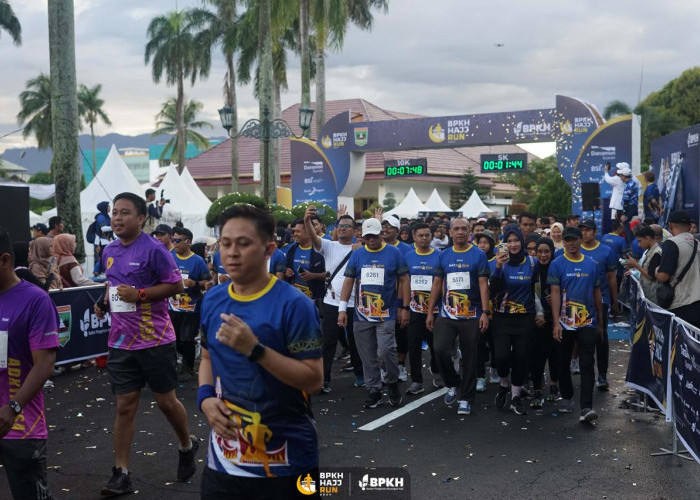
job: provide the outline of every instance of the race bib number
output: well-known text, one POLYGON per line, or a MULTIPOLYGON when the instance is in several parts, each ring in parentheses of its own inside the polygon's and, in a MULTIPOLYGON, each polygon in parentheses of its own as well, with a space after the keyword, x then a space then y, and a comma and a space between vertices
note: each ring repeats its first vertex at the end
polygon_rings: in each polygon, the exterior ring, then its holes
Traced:
POLYGON ((363 268, 361 274, 361 282, 362 286, 373 285, 383 286, 384 284, 385 270, 382 268, 363 268))
POLYGON ((136 310, 136 303, 128 302, 123 301, 119 296, 117 291, 117 287, 115 286, 109 288, 110 308, 112 312, 116 313, 135 312, 136 310))
POLYGON ((470 272, 456 272, 454 273, 448 273, 446 279, 446 285, 448 291, 457 290, 469 290, 471 286, 470 272))
POLYGON ((8 331, 0 331, 0 368, 7 368, 8 364, 8 346, 9 336, 8 331))
POLYGON ((411 291, 430 291, 432 286, 432 276, 426 275, 411 275, 411 291))

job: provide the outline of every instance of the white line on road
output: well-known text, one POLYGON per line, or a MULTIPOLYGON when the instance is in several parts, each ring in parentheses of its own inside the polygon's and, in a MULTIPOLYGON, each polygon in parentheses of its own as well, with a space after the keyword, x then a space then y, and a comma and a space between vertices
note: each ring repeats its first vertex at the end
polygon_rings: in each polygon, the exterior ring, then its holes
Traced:
POLYGON ((447 388, 442 388, 427 395, 408 404, 403 407, 383 416, 382 417, 360 427, 359 430, 368 431, 374 430, 392 421, 437 398, 443 395, 447 392, 447 388))

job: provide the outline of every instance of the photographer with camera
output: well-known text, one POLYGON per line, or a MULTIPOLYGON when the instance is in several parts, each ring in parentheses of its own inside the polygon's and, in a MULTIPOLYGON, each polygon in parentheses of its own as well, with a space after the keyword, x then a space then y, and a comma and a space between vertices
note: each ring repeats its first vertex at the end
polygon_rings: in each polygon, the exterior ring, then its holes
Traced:
POLYGON ((156 191, 151 188, 146 190, 147 215, 145 224, 143 230, 146 234, 151 234, 156 228, 163 213, 163 207, 165 204, 171 201, 164 198, 164 190, 161 190, 161 197, 159 201, 156 201, 156 191))

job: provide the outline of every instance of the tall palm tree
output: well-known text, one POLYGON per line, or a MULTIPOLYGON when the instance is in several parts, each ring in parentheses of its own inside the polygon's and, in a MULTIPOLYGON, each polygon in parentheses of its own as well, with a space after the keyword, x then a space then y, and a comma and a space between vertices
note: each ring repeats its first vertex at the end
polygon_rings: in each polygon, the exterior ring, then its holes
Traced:
POLYGON ((18 125, 24 125, 22 136, 26 138, 34 134, 39 149, 49 149, 52 145, 51 97, 51 86, 50 77, 41 72, 38 77, 31 79, 26 82, 26 90, 20 93, 19 97, 21 109, 17 115, 18 125))
POLYGON ((22 40, 21 37, 21 25, 12 8, 8 0, 0 0, 0 31, 3 30, 7 32, 13 40, 14 44, 17 46, 21 45, 22 40))
POLYGON ((92 152, 92 168, 95 175, 97 171, 96 154, 96 147, 94 129, 94 125, 100 120, 107 125, 112 125, 111 121, 102 108, 104 101, 99 95, 101 91, 102 85, 98 84, 90 88, 81 83, 78 90, 78 98, 79 114, 90 129, 92 152))
POLYGON ((208 76, 211 64, 210 38, 204 31, 211 15, 208 11, 201 9, 186 9, 173 11, 153 19, 149 25, 147 32, 149 40, 145 50, 145 64, 152 63, 152 77, 157 84, 165 74, 166 84, 177 86, 176 109, 175 108, 178 140, 177 145, 178 171, 181 172, 185 165, 186 133, 184 118, 184 79, 189 78, 193 86, 197 78, 204 78, 208 76))
MULTIPOLYGON (((177 114, 177 98, 170 98, 162 105, 162 109, 156 116, 156 123, 157 129, 151 134, 151 138, 163 135, 173 135, 166 145, 159 158, 161 163, 169 157, 172 163, 178 163, 179 166, 185 162, 179 162, 180 154, 180 138, 177 133, 178 129, 177 114)), ((202 135, 193 129, 213 128, 210 123, 203 121, 197 121, 197 115, 203 108, 203 104, 197 100, 186 101, 184 106, 185 144, 191 142, 200 149, 204 150, 210 147, 209 141, 202 135)))

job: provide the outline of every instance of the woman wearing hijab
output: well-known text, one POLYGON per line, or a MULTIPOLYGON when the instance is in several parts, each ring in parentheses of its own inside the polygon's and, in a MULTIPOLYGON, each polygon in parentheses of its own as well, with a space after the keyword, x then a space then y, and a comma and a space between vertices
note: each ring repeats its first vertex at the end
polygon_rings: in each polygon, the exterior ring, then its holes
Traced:
POLYGON ((52 240, 45 236, 34 239, 30 248, 28 269, 43 285, 44 290, 62 289, 62 283, 56 267, 56 258, 52 256, 52 240))
POLYGON ((500 387, 494 403, 500 409, 505 408, 509 392, 511 396, 510 410, 519 415, 527 414, 527 410, 521 396, 522 387, 527 380, 530 364, 531 346, 534 334, 536 313, 534 287, 540 269, 536 260, 526 254, 524 237, 517 225, 508 225, 504 231, 504 240, 507 251, 496 255, 496 268, 490 280, 491 295, 494 303, 494 313, 493 336, 496 365, 500 379, 500 387), (512 385, 509 390, 509 374, 512 385))
POLYGON ((556 222, 551 225, 550 236, 554 246, 555 250, 562 249, 563 247, 563 241, 562 237, 563 233, 563 226, 560 222, 556 222))
POLYGON ((75 236, 71 234, 62 233, 53 238, 53 253, 57 258, 57 266, 64 288, 68 288, 80 286, 93 285, 96 283, 85 277, 82 268, 75 258, 74 255, 76 244, 75 236))
POLYGON ((19 278, 31 283, 41 288, 44 286, 28 269, 28 259, 29 247, 28 243, 22 241, 13 242, 13 248, 15 256, 14 266, 15 264, 15 273, 19 278))
POLYGON ((531 403, 531 408, 542 408, 544 401, 544 397, 542 393, 542 383, 545 364, 549 364, 550 377, 548 401, 555 401, 559 400, 558 377, 558 368, 556 348, 556 344, 553 338, 553 323, 551 305, 550 287, 547 283, 547 278, 549 266, 553 259, 555 250, 553 241, 546 237, 541 237, 537 240, 536 255, 539 266, 539 271, 534 287, 536 305, 535 334, 532 349, 530 377, 533 383, 534 394, 531 403))

